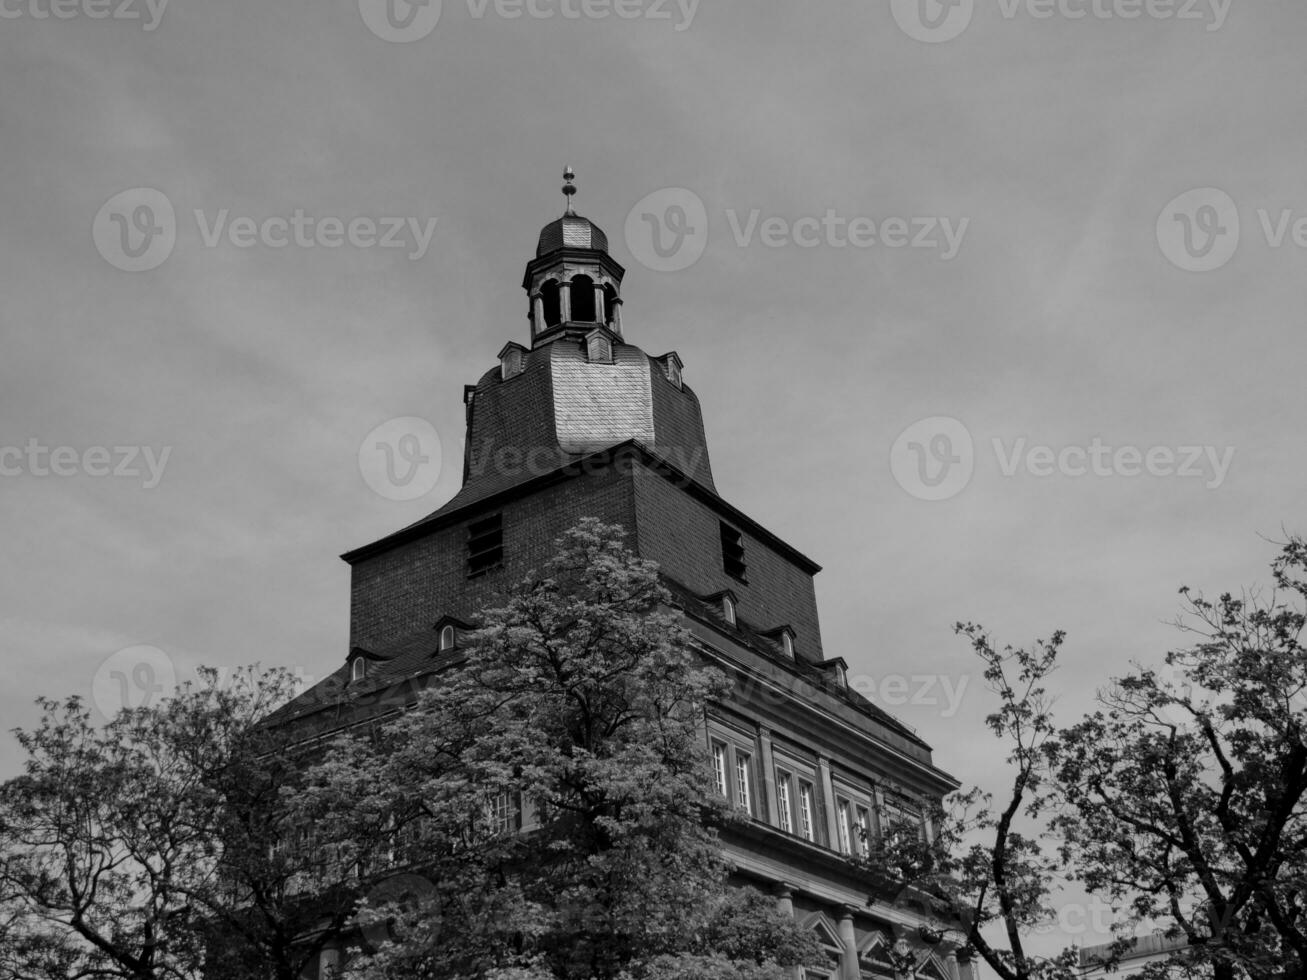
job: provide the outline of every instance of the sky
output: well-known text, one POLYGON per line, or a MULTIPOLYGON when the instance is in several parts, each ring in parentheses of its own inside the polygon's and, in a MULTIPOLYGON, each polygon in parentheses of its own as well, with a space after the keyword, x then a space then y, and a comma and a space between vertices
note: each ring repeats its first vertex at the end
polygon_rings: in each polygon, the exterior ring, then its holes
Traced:
MULTIPOLYGON (((192 677, 196 666, 282 665, 313 681, 340 666, 348 649, 348 568, 337 556, 424 516, 456 492, 461 474, 462 394, 528 326, 521 276, 541 226, 562 212, 562 170, 577 170, 576 209, 604 227, 623 266, 625 336, 654 355, 676 349, 702 402, 717 485, 724 497, 825 567, 817 581, 825 651, 846 658, 854 685, 920 731, 943 769, 996 790, 1004 785, 1003 748, 982 726, 992 705, 956 621, 980 622, 1003 644, 1068 632, 1055 690, 1061 720, 1073 722, 1108 678, 1185 642, 1173 627, 1183 583, 1212 594, 1267 582, 1279 540, 1304 530, 1301 289, 1307 264, 1306 7, 1235 0, 833 0, 665 0, 282 0, 0 0, 0 536, 0 717, 6 729, 35 723, 34 697, 79 694, 99 707, 192 677), (426 463, 414 495, 381 481, 370 447, 418 424, 426 463)), ((22 757, 11 738, 0 739, 0 778, 18 773, 22 757)))

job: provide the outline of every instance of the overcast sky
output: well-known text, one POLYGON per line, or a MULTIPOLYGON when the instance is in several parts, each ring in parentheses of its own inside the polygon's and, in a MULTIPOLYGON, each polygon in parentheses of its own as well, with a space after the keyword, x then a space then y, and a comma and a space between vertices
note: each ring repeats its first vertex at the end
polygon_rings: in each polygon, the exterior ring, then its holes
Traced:
MULTIPOLYGON (((827 655, 844 657, 861 688, 920 730, 947 771, 998 785, 1002 752, 981 726, 990 705, 954 621, 977 619, 1014 644, 1067 629, 1062 714, 1069 722, 1110 674, 1171 648, 1181 583, 1214 591, 1265 581, 1276 538, 1304 529, 1303 306, 1307 204, 1307 11, 1301 3, 1143 1, 847 2, 600 0, 534 0, 532 7, 454 0, 426 8, 361 0, 127 0, 68 0, 52 18, 48 0, 0 0, 0 330, 2 689, 4 727, 32 724, 36 695, 102 694, 142 662, 184 679, 196 665, 281 664, 320 678, 347 654, 348 568, 336 556, 423 516, 455 493, 460 475, 463 393, 509 339, 527 339, 521 275, 541 225, 560 214, 563 166, 578 170, 577 209, 605 228, 624 266, 626 337, 656 355, 675 348, 703 404, 715 477, 723 496, 825 566, 818 589, 827 655), (372 429, 401 416, 429 420, 444 446, 445 469, 429 494, 407 502, 368 486, 358 453, 372 429)), ((0 777, 17 772, 19 754, 0 741, 0 777)))

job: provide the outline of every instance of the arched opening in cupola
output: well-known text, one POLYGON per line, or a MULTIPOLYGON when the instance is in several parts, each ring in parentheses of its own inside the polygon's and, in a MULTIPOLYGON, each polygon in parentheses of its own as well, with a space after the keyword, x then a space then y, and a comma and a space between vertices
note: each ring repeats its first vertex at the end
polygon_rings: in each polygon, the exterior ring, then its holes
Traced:
POLYGON ((590 323, 597 321, 595 283, 590 277, 583 274, 574 277, 571 281, 571 319, 576 322, 590 323))
POLYGON ((557 281, 551 279, 542 284, 540 291, 543 309, 544 323, 539 329, 544 329, 561 324, 561 300, 560 296, 561 288, 557 281))

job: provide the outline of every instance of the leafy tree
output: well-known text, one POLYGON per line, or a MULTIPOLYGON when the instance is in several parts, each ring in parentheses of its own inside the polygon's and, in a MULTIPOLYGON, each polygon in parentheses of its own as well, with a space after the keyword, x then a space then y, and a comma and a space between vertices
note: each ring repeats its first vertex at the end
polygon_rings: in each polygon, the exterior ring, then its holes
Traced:
POLYGON ((297 786, 303 763, 288 757, 261 720, 294 692, 288 673, 250 668, 225 679, 216 671, 202 668, 199 682, 149 706, 125 710, 99 728, 79 700, 40 701, 45 715, 36 731, 15 733, 28 756, 23 775, 0 786, 0 974, 4 980, 75 980, 85 978, 180 980, 192 977, 295 980, 322 946, 344 934, 362 891, 352 865, 379 832, 370 833, 361 806, 344 849, 304 846, 309 819, 297 786))
MULTIPOLYGON (((877 841, 867 841, 868 852, 861 862, 877 882, 882 894, 888 889, 897 901, 910 900, 934 913, 942 931, 960 933, 960 945, 967 954, 981 959, 1003 980, 1069 980, 1079 975, 1073 950, 1052 957, 1036 956, 1027 950, 1027 932, 1053 917, 1052 891, 1055 868, 1039 842, 1049 797, 1044 749, 1054 730, 1044 681, 1053 670, 1064 637, 1061 631, 1029 648, 996 649, 985 632, 975 624, 958 624, 954 631, 967 637, 984 667, 984 678, 1000 704, 985 720, 991 731, 1010 746, 1011 788, 1001 810, 992 810, 992 798, 977 788, 955 793, 942 803, 926 806, 934 834, 926 840, 915 827, 889 827, 877 841)), ((912 976, 918 958, 908 946, 902 946, 888 955, 901 976, 912 976)))
MULTIPOLYGON (((309 780, 311 795, 328 802, 360 772, 375 772, 402 857, 421 866, 429 886, 411 902, 364 909, 363 925, 388 916, 393 938, 351 961, 347 976, 361 980, 444 978, 659 980, 676 976, 754 980, 788 975, 776 963, 798 963, 817 954, 817 945, 759 895, 734 895, 716 829, 732 816, 713 791, 702 725, 706 703, 724 692, 721 674, 703 667, 674 615, 660 609, 670 602, 653 566, 624 548, 621 529, 588 519, 562 537, 558 556, 517 588, 504 608, 487 611, 461 662, 440 676, 415 707, 387 727, 378 745, 343 740, 309 780), (528 818, 519 833, 515 813, 528 818)), ((328 806, 319 822, 332 824, 328 806)))
POLYGON ((1285 544, 1272 566, 1275 587, 1271 593, 1222 594, 1215 603, 1182 588, 1188 608, 1176 625, 1197 637, 1195 644, 1167 655, 1163 671, 1138 667, 1100 696, 1104 707, 1061 735, 1052 754, 1068 807, 1057 823, 1066 842, 1063 851, 1088 886, 1129 907, 1136 922, 1161 924, 1188 944, 1149 973, 1158 977, 1178 970, 1222 980, 1302 977, 1307 955, 1307 747, 1304 738, 1307 655, 1301 640, 1307 609, 1307 545, 1297 537, 1285 544))

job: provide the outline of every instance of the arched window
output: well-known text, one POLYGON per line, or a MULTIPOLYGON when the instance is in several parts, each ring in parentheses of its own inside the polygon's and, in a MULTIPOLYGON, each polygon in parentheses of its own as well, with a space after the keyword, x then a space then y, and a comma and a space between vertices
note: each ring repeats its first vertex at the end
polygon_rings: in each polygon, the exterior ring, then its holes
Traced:
POLYGON ((443 652, 451 650, 455 647, 456 639, 455 628, 451 625, 446 625, 441 629, 439 637, 439 650, 443 652))
POLYGON ((554 280, 549 280, 542 285, 540 289, 545 323, 537 328, 541 330, 558 325, 561 321, 561 311, 560 284, 554 280))
POLYGON ((362 680, 366 676, 367 662, 362 656, 354 658, 351 668, 351 682, 362 680))
POLYGON ((782 647, 784 655, 790 659, 794 659, 795 652, 794 649, 794 640, 792 635, 787 631, 782 633, 782 647))
POLYGON ((577 275, 571 281, 571 319, 576 322, 596 322, 597 318, 595 299, 595 283, 591 278, 585 275, 577 275))
POLYGON ((736 610, 735 602, 728 596, 722 596, 722 609, 724 618, 729 626, 734 626, 737 624, 736 610))

